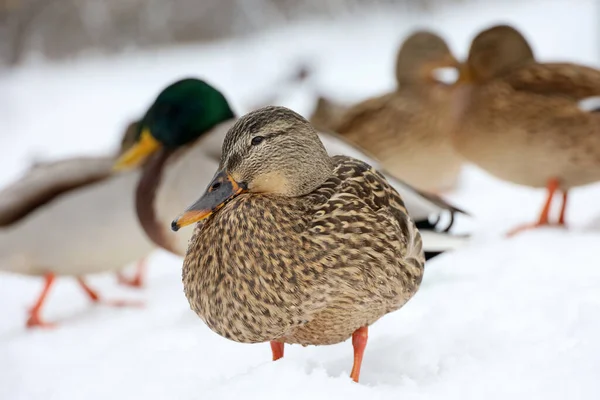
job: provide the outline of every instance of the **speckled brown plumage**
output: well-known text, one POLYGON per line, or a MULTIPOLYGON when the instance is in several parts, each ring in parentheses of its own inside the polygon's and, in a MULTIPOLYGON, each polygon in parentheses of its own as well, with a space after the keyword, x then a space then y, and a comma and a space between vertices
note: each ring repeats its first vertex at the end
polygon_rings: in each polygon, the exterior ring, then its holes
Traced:
POLYGON ((247 177, 249 192, 237 196, 196 226, 183 266, 183 283, 191 308, 217 333, 232 340, 247 343, 277 341, 307 345, 333 344, 346 340, 359 328, 371 325, 385 314, 401 308, 416 292, 422 279, 424 260, 421 239, 398 194, 379 173, 363 162, 343 156, 328 157, 313 128, 303 118, 289 110, 279 107, 267 107, 241 118, 228 133, 224 145, 221 166, 233 176, 247 177), (264 182, 258 177, 276 171, 283 171, 277 180, 285 183, 288 178, 302 180, 303 175, 315 177, 307 193, 296 194, 296 181, 285 187, 279 194, 253 192, 254 181, 264 182), (257 150, 244 145, 256 134, 266 137, 264 147, 257 150), (313 172, 291 170, 288 163, 297 168, 318 164, 324 166, 313 172), (266 153, 259 167, 251 159, 263 157, 254 151, 266 153), (253 174, 245 175, 246 168, 260 168, 253 174), (297 154, 295 161, 289 154, 297 154))
POLYGON ((396 67, 396 78, 399 86, 394 92, 364 101, 349 108, 343 117, 337 119, 335 131, 373 155, 382 162, 385 169, 397 177, 422 190, 433 191, 441 191, 453 188, 462 165, 462 158, 453 150, 447 125, 450 114, 451 88, 435 80, 432 75, 434 69, 441 67, 457 67, 458 63, 441 37, 428 32, 417 32, 409 37, 403 44, 399 52, 396 67))

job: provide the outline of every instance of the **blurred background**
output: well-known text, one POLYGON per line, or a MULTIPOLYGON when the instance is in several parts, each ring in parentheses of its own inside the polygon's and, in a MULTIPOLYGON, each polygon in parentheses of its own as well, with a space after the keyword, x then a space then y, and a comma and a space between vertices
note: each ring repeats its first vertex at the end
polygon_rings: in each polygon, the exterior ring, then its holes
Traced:
MULTIPOLYGON (((519 29, 532 45, 539 61, 567 61, 600 67, 600 1, 589 0, 0 0, 0 188, 17 179, 33 162, 87 154, 107 154, 117 148, 126 125, 142 114, 164 86, 187 75, 203 78, 223 92, 239 115, 268 102, 288 106, 308 117, 319 94, 347 104, 394 89, 393 63, 401 41, 415 29, 431 29, 446 39, 455 55, 462 60, 475 33, 494 24, 507 23, 519 29)), ((306 398, 332 393, 312 385, 333 376, 341 394, 355 393, 342 384, 350 354, 346 344, 325 349, 292 347, 290 361, 277 368, 266 366, 268 348, 231 343, 210 332, 190 310, 181 289, 180 259, 160 252, 151 260, 149 286, 141 295, 149 303, 145 311, 92 309, 69 278, 59 281, 45 310, 49 319, 62 321, 59 330, 25 332, 24 313, 40 290, 40 279, 6 274, 0 275, 0 399, 204 398, 204 389, 213 391, 209 398, 283 398, 291 388, 306 398), (267 383, 276 369, 282 378, 272 397, 256 390, 260 379, 267 383)), ((461 398, 486 398, 498 378, 519 379, 506 374, 536 339, 526 338, 521 347, 509 348, 495 336, 463 337, 464 330, 449 319, 437 326, 448 340, 435 336, 425 317, 434 300, 419 307, 419 303, 401 316, 414 324, 411 328, 390 318, 372 333, 375 340, 391 332, 411 337, 406 342, 374 346, 383 358, 393 346, 398 350, 394 365, 367 363, 365 381, 371 385, 384 383, 379 399, 398 394, 396 385, 421 388, 424 395, 404 398, 461 398), (472 360, 501 358, 503 352, 516 358, 488 371, 472 360), (439 339, 440 357, 434 349, 419 355, 411 347, 424 349, 439 339), (442 373, 448 365, 464 372, 462 380, 442 373), (460 386, 474 385, 472 396, 462 397, 460 386), (472 349, 474 355, 466 361, 461 357, 472 349), (404 376, 399 384, 392 374, 404 376)), ((474 168, 466 168, 459 189, 447 197, 477 218, 459 223, 458 228, 472 233, 484 250, 440 259, 438 267, 450 271, 458 265, 486 265, 504 272, 502 261, 515 251, 527 264, 545 256, 567 264, 572 260, 558 252, 563 242, 544 248, 545 240, 488 247, 488 239, 497 239, 505 230, 538 214, 544 192, 499 181, 474 168)), ((571 364, 536 358, 542 349, 514 373, 543 364, 573 367, 570 371, 554 370, 539 378, 539 386, 570 376, 574 387, 598 387, 594 380, 576 381, 597 366, 594 360, 578 369, 571 364)), ((568 219, 583 227, 590 222, 590 209, 598 213, 599 185, 575 190, 568 219)), ((116 287, 113 276, 98 276, 90 281, 108 295, 128 290, 116 287)), ((562 397, 557 388, 549 385, 545 399, 562 397)), ((475 321, 485 313, 478 309, 465 317, 475 321)), ((514 338, 527 337, 515 329, 514 338)), ((479 289, 469 286, 469 296, 479 289)), ((510 289, 498 295, 512 296, 510 289)))
MULTIPOLYGON (((599 15, 597 2, 590 0, 565 1, 401 0, 336 0, 316 1, 268 0, 0 0, 0 102, 1 141, 10 138, 12 150, 5 161, 12 166, 27 158, 53 157, 78 152, 103 152, 115 145, 125 124, 140 114, 160 89, 168 83, 184 76, 202 76, 224 91, 239 113, 270 99, 309 114, 317 92, 345 102, 353 102, 390 89, 395 85, 392 72, 395 53, 403 38, 415 28, 429 28, 444 36, 457 56, 464 57, 470 40, 476 32, 494 23, 513 23, 532 42, 540 59, 596 63, 600 57, 597 22, 599 15), (283 85, 304 65, 312 73, 299 91, 299 85, 283 85), (59 137, 62 146, 50 146, 59 137), (22 152, 15 141, 28 149, 22 152)), ((10 173, 2 175, 0 183, 15 176, 10 173)))
MULTIPOLYGON (((392 72, 395 53, 403 38, 416 28, 430 28, 444 36, 457 56, 464 57, 470 40, 476 32, 494 23, 513 23, 532 43, 540 59, 596 63, 600 57, 597 1, 588 0, 567 1, 403 0, 327 0, 323 1, 261 0, 0 0, 0 120, 3 127, 0 140, 10 138, 13 148, 6 161, 15 166, 25 157, 51 157, 78 152, 103 152, 116 143, 125 123, 141 113, 160 89, 168 83, 184 76, 201 76, 223 90, 240 113, 267 100, 276 100, 305 114, 311 112, 315 94, 323 94, 348 103, 388 90, 395 85, 392 72), (298 85, 283 85, 304 66, 312 73, 300 92, 298 85), (27 142, 26 155, 17 149, 15 140, 27 142), (61 146, 50 146, 59 136, 63 142, 61 146), (85 132, 77 129, 86 124, 85 132)), ((0 177, 2 183, 15 175, 0 177)))

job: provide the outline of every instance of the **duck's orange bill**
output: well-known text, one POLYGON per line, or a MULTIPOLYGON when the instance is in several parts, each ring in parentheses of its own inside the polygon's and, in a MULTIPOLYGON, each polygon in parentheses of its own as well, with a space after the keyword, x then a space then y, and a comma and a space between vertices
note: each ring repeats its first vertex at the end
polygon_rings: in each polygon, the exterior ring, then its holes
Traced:
POLYGON ((201 198, 188 208, 178 217, 172 221, 171 227, 173 231, 177 231, 183 227, 201 221, 220 209, 229 201, 246 190, 246 184, 236 182, 229 174, 222 170, 216 174, 201 198))

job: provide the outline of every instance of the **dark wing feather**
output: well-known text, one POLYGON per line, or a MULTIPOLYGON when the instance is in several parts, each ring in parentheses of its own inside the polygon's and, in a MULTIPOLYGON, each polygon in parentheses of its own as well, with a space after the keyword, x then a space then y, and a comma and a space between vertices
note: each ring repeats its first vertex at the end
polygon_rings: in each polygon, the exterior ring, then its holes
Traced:
POLYGON ((36 164, 21 178, 11 185, 0 191, 0 227, 8 226, 17 222, 38 208, 50 202, 56 198, 69 192, 100 181, 105 179, 112 175, 113 157, 78 157, 52 162, 45 162, 36 164))

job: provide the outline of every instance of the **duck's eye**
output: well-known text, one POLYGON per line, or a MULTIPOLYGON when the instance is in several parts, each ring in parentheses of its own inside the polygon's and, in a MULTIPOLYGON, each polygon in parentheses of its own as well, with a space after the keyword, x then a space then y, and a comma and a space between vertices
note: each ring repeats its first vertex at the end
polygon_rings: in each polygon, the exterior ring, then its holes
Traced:
POLYGON ((254 136, 251 141, 251 145, 256 146, 263 142, 264 139, 266 139, 262 136, 254 136))

